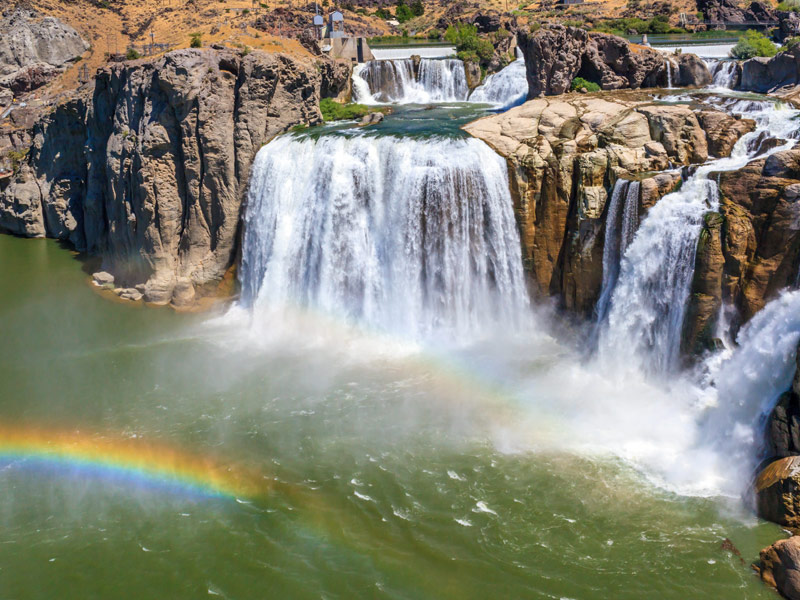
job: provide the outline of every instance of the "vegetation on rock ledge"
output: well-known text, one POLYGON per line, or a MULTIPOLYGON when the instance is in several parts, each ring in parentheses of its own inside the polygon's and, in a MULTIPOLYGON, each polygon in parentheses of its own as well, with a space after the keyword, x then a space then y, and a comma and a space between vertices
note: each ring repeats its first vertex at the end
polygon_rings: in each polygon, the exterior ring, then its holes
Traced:
POLYGON ((760 57, 770 57, 775 55, 778 50, 774 43, 761 33, 754 30, 748 30, 739 40, 731 51, 731 55, 735 58, 744 60, 759 56, 760 57))

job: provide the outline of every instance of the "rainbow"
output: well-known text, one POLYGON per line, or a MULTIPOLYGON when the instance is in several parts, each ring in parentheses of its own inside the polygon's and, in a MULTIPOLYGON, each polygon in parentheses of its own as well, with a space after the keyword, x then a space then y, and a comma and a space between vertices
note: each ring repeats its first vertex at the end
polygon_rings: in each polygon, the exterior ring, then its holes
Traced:
POLYGON ((30 469, 83 478, 101 479, 127 483, 136 486, 206 498, 252 498, 265 495, 269 490, 268 481, 262 475, 221 462, 211 457, 192 454, 163 444, 153 443, 137 437, 118 437, 74 431, 62 431, 37 428, 15 427, 0 424, 0 469, 30 469))

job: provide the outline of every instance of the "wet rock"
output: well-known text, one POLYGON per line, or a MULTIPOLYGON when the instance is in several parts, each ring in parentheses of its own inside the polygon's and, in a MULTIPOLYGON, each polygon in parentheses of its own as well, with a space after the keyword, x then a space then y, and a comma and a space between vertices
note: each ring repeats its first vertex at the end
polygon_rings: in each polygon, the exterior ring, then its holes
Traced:
POLYGON ((670 157, 682 164, 701 163, 708 159, 708 148, 705 134, 693 112, 685 106, 647 106, 637 109, 646 116, 649 124, 651 138, 661 143, 670 157))
POLYGON ((790 600, 800 600, 800 536, 793 536, 787 539, 779 540, 760 552, 760 563, 757 568, 760 578, 768 585, 774 588, 782 595, 790 600))
POLYGON ((800 527, 800 456, 789 456, 774 461, 762 470, 755 482, 755 488, 757 512, 760 517, 786 527, 795 528, 800 527))
POLYGON ((729 156, 736 142, 745 134, 754 131, 756 124, 752 119, 739 119, 720 111, 699 111, 697 115, 698 120, 707 137, 709 154, 715 157, 720 158, 729 156))
POLYGON ((113 275, 104 271, 94 273, 92 277, 95 284, 101 286, 109 284, 113 284, 115 279, 113 275))
POLYGON ((122 288, 114 291, 119 295, 120 298, 133 301, 138 301, 143 298, 143 294, 139 291, 134 288, 122 288))
POLYGON ((368 126, 376 124, 382 122, 384 118, 384 114, 380 112, 372 112, 367 114, 363 117, 359 123, 359 126, 368 126))
POLYGON ((172 303, 175 307, 188 307, 193 305, 195 301, 195 289, 190 279, 186 278, 179 278, 176 282, 173 292, 172 303))
POLYGON ((482 81, 482 72, 479 64, 469 61, 464 63, 467 84, 470 89, 474 89, 480 85, 482 81))
POLYGON ((762 93, 766 93, 787 86, 795 86, 800 84, 800 47, 796 46, 788 51, 779 53, 772 58, 756 57, 742 62, 742 71, 739 85, 739 89, 762 93))

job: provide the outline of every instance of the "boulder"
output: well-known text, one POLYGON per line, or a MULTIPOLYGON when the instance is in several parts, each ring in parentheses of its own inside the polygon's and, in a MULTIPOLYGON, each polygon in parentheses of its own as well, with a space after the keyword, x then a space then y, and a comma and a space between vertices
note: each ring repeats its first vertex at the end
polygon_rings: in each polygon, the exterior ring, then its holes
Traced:
POLYGON ((712 84, 712 76, 705 62, 694 54, 687 53, 672 57, 677 62, 678 68, 677 76, 673 82, 674 85, 685 87, 703 87, 712 84))
POLYGON ((767 93, 782 87, 800 85, 800 47, 796 46, 788 51, 782 52, 771 58, 757 57, 742 62, 742 70, 739 85, 739 89, 761 93, 767 93))
POLYGON ((115 279, 113 275, 109 273, 104 271, 100 271, 93 274, 92 278, 94 283, 100 286, 111 284, 113 284, 115 279))
POLYGON ((770 456, 783 458, 800 454, 800 346, 796 355, 796 369, 792 384, 789 390, 782 394, 767 421, 766 434, 766 439, 770 456))
POLYGON ((480 65, 471 61, 464 62, 464 65, 466 78, 468 86, 471 90, 479 86, 482 82, 482 73, 480 65))
POLYGON ((785 527, 794 528, 800 527, 800 456, 788 456, 772 462, 761 471, 754 484, 756 499, 757 514, 762 518, 779 524, 785 527))
POLYGON ((800 14, 794 11, 777 11, 776 14, 779 22, 779 26, 776 35, 777 41, 782 43, 786 40, 793 37, 800 36, 800 14))
POLYGON ((70 62, 78 58, 89 48, 89 44, 83 40, 76 30, 53 17, 46 17, 20 3, 13 9, 6 11, 0 21, 0 86, 7 86, 11 82, 16 82, 18 93, 29 91, 47 82, 70 62))
POLYGON ((363 117, 359 123, 359 126, 368 126, 376 124, 382 122, 384 118, 384 114, 380 112, 370 112, 363 117))
POLYGON ((793 536, 786 539, 779 540, 760 552, 760 563, 757 568, 760 578, 768 585, 776 589, 781 595, 790 600, 800 600, 800 536, 793 536))

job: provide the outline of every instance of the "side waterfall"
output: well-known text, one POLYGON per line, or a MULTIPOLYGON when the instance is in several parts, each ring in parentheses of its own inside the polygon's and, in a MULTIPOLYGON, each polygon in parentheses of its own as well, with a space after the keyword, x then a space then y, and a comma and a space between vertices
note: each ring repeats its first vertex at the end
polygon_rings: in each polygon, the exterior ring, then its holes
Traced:
POLYGON ((444 330, 457 338, 505 325, 512 327, 527 315, 528 302, 523 273, 520 247, 504 160, 483 143, 474 139, 431 139, 330 135, 318 138, 281 136, 261 149, 254 164, 246 214, 241 275, 243 304, 268 310, 295 304, 346 320, 411 337, 424 337, 444 330))
POLYGON ((387 103, 420 104, 435 102, 466 101, 469 93, 463 61, 455 59, 421 59, 417 74, 412 59, 370 61, 356 67, 353 72, 354 89, 356 100, 361 103, 387 103))
POLYGON ((632 241, 638 227, 638 210, 640 182, 618 179, 614 186, 606 220, 606 228, 603 251, 603 274, 601 292, 596 307, 597 321, 602 324, 607 313, 610 299, 618 278, 621 258, 632 241))
POLYGON ((528 92, 528 85, 524 58, 518 50, 518 58, 502 70, 487 77, 483 84, 474 89, 469 98, 469 102, 489 104, 501 109, 509 109, 522 103, 526 100, 528 92))
MULTIPOLYGON (((788 139, 797 125, 792 121, 798 111, 777 108, 773 105, 766 109, 757 105, 758 112, 747 112, 747 116, 757 120, 757 130, 744 136, 737 143, 730 157, 714 161, 700 167, 683 184, 680 190, 664 196, 650 211, 623 257, 616 286, 612 294, 606 323, 600 325, 599 353, 602 360, 647 372, 666 374, 677 367, 681 334, 686 304, 693 276, 697 242, 705 214, 718 208, 717 184, 708 177, 712 172, 735 170, 747 164, 759 150, 750 143, 765 132, 774 137, 788 139)), ((792 146, 793 142, 786 143, 768 151, 772 153, 792 146)))
POLYGON ((737 62, 734 60, 721 60, 707 59, 706 63, 712 76, 712 85, 718 87, 733 89, 736 83, 737 67, 737 62))

